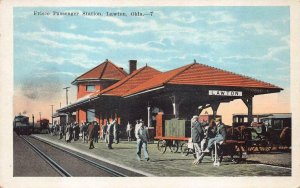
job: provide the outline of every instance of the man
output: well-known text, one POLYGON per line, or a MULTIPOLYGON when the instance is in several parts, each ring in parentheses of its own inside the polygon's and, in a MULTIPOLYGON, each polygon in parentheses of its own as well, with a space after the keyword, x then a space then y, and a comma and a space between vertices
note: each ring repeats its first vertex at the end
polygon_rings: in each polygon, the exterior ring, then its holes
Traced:
POLYGON ((149 136, 148 131, 145 126, 143 121, 141 120, 140 120, 136 127, 135 134, 135 135, 137 139, 137 158, 140 162, 141 158, 141 148, 143 148, 144 153, 144 157, 146 161, 148 161, 150 160, 147 148, 147 145, 149 136))
POLYGON ((195 150, 196 156, 196 160, 194 160, 193 164, 199 164, 201 161, 201 142, 204 137, 204 131, 201 125, 198 120, 198 116, 196 115, 191 119, 192 137, 192 142, 195 150))
POLYGON ((132 126, 129 122, 129 120, 126 128, 126 130, 128 141, 128 142, 131 141, 132 137, 131 135, 132 127, 132 126))
POLYGON ((90 142, 89 145, 89 149, 93 149, 94 147, 93 141, 94 137, 94 124, 90 122, 88 126, 88 129, 87 129, 89 141, 90 142))
POLYGON ((116 144, 120 143, 119 142, 119 133, 120 135, 119 124, 118 125, 117 120, 115 120, 114 127, 114 139, 116 144))
POLYGON ((107 134, 108 122, 106 122, 102 127, 102 138, 106 144, 107 142, 108 144, 108 140, 106 134, 107 136, 106 132, 107 134))
POLYGON ((79 138, 80 128, 78 123, 76 122, 75 121, 74 133, 75 131, 74 141, 77 141, 79 138))
POLYGON ((224 125, 221 120, 221 118, 216 118, 215 123, 216 121, 216 136, 210 139, 209 138, 208 145, 205 151, 202 152, 209 153, 212 148, 214 144, 214 142, 220 143, 221 142, 225 141, 226 137, 226 130, 224 125))
POLYGON ((87 122, 85 122, 85 126, 83 128, 84 134, 84 138, 83 142, 89 143, 88 142, 88 129, 89 123, 87 122))
POLYGON ((106 135, 108 143, 108 149, 113 149, 112 146, 114 135, 114 125, 116 122, 116 120, 113 120, 109 125, 108 123, 107 131, 106 135))
POLYGON ((94 121, 94 139, 95 143, 98 143, 99 131, 100 127, 96 121, 94 121))
POLYGON ((71 124, 69 124, 71 123, 67 124, 66 131, 66 135, 65 139, 67 143, 70 143, 72 139, 73 134, 71 133, 73 133, 73 129, 71 124))

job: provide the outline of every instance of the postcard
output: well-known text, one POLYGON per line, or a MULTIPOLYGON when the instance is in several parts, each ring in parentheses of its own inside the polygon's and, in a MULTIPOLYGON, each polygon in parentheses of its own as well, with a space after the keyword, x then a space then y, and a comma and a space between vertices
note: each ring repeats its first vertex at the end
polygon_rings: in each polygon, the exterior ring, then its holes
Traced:
POLYGON ((299 33, 299 1, 221 2, 193 1, 189 3, 168 1, 160 3, 140 2, 92 2, 88 4, 82 1, 62 2, 1 1, 1 84, 1 124, 6 131, 1 131, 1 187, 14 187, 22 185, 28 187, 60 187, 68 185, 75 186, 101 186, 143 187, 187 185, 195 187, 210 186, 241 187, 248 186, 297 187, 299 146, 297 137, 299 118, 297 107, 299 103, 299 33))

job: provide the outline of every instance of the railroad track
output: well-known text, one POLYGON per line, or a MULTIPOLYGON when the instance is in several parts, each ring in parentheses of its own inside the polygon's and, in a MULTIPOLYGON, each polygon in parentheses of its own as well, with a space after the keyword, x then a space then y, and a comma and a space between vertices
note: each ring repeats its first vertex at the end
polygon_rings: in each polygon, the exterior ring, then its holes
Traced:
POLYGON ((108 167, 88 159, 75 153, 71 151, 69 151, 63 148, 46 141, 42 140, 41 139, 29 136, 20 136, 38 155, 42 158, 56 171, 62 176, 65 177, 69 177, 74 176, 69 172, 58 162, 40 149, 31 141, 29 140, 33 139, 39 142, 47 145, 66 154, 70 157, 70 156, 79 160, 92 167, 104 172, 110 176, 117 177, 124 177, 128 176, 124 174, 108 167))

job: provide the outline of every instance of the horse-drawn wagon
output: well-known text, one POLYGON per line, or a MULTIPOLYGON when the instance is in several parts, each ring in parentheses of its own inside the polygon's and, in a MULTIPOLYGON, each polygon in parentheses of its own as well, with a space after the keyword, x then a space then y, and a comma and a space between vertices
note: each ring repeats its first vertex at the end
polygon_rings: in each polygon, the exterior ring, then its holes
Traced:
MULTIPOLYGON (((155 139, 158 140, 157 145, 158 150, 162 153, 166 152, 167 148, 169 148, 171 152, 176 153, 180 149, 181 154, 184 156, 189 156, 187 155, 192 154, 196 157, 194 150, 193 144, 191 140, 191 121, 182 119, 175 118, 171 115, 158 114, 157 116, 156 135, 155 139)), ((221 162, 225 156, 230 156, 232 160, 237 162, 242 159, 243 149, 242 149, 245 142, 240 140, 235 140, 231 138, 221 143, 215 143, 216 148, 213 149, 209 155, 212 156, 212 160, 217 160, 221 162), (217 156, 215 154, 217 150, 217 156), (218 156, 218 159, 215 157, 218 156)), ((200 116, 199 119, 203 124, 203 117, 200 116)), ((207 122, 212 118, 212 115, 207 115, 210 116, 207 120, 207 122)))

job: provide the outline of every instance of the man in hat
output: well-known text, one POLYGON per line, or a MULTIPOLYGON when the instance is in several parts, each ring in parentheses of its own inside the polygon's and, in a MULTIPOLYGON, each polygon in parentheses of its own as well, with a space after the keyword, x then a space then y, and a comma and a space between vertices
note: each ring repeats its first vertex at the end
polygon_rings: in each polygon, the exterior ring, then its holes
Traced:
POLYGON ((216 132, 216 136, 213 138, 209 139, 207 148, 203 152, 209 153, 211 149, 213 146, 214 142, 220 143, 221 142, 225 141, 226 137, 226 130, 224 124, 222 122, 221 118, 216 118, 215 122, 216 122, 217 131, 216 132))
POLYGON ((135 135, 137 139, 137 158, 140 162, 141 158, 141 150, 143 147, 144 153, 144 157, 146 161, 149 161, 149 156, 147 147, 148 141, 149 136, 147 128, 145 126, 144 122, 141 120, 140 120, 135 131, 135 135))
POLYGON ((113 149, 112 147, 114 136, 114 125, 116 122, 116 120, 114 120, 109 124, 108 124, 106 136, 107 137, 108 145, 107 144, 108 148, 109 149, 113 149))
POLYGON ((93 122, 94 126, 94 142, 97 143, 98 143, 99 133, 100 127, 97 121, 95 121, 93 122))
POLYGON ((192 142, 195 150, 196 156, 197 157, 196 160, 194 160, 193 164, 199 164, 201 161, 201 142, 204 137, 204 131, 201 125, 198 120, 198 116, 196 114, 191 120, 191 126, 192 142))
POLYGON ((87 129, 89 141, 89 149, 93 149, 94 147, 93 141, 94 137, 94 124, 91 122, 89 122, 88 129, 87 129))

